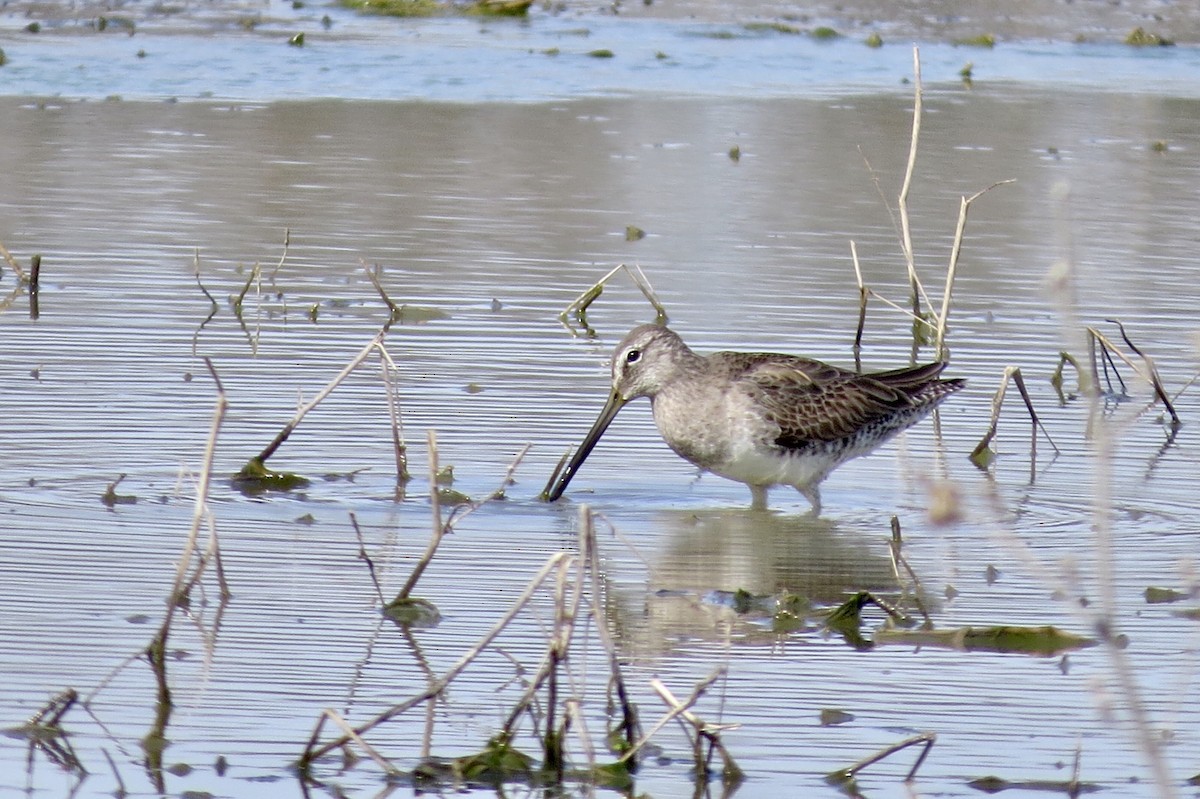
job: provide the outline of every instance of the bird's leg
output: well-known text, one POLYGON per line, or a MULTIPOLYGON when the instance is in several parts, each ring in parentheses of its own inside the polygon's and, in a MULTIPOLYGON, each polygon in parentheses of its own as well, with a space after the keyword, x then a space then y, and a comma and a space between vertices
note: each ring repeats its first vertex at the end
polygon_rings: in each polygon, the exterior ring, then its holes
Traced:
POLYGON ((810 502, 812 507, 810 513, 814 517, 820 516, 821 504, 819 486, 814 484, 809 486, 796 485, 796 489, 810 502))
POLYGON ((766 486, 749 485, 752 495, 751 509, 764 511, 768 509, 767 501, 768 489, 766 486))

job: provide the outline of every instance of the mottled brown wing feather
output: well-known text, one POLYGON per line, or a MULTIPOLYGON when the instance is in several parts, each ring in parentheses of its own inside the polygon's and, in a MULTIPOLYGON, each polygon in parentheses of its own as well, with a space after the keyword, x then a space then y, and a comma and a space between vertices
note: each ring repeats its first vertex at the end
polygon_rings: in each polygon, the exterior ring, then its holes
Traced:
POLYGON ((740 378, 741 385, 752 393, 767 417, 781 428, 775 443, 786 449, 802 449, 817 442, 834 441, 851 436, 878 420, 921 406, 936 399, 943 392, 925 392, 938 384, 937 376, 945 366, 939 363, 867 375, 862 375, 807 359, 775 356, 745 363, 740 378))

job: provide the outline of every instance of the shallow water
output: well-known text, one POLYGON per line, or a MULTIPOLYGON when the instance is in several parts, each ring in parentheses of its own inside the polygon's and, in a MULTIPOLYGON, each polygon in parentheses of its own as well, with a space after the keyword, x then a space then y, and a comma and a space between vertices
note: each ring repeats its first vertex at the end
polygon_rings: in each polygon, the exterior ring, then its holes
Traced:
MULTIPOLYGON (((886 543, 896 513, 938 629, 1020 623, 1092 632, 1055 590, 1072 568, 1081 576, 1066 596, 1100 597, 1093 503, 1096 470, 1086 401, 1060 403, 1048 380, 1064 342, 1079 355, 1078 326, 1120 318, 1174 393, 1194 374, 1200 104, 1190 96, 1054 89, 1038 84, 931 87, 912 206, 918 263, 933 292, 939 290, 960 197, 1008 178, 973 207, 953 302, 951 371, 971 383, 939 416, 826 481, 822 519, 807 519, 800 495, 776 489, 770 517, 747 513, 745 487, 696 474, 658 441, 644 402, 626 408, 558 505, 536 499, 558 456, 585 431, 605 398, 607 351, 625 331, 653 314, 629 281, 616 281, 588 314, 597 338, 571 337, 556 315, 616 263, 640 263, 666 305, 673 325, 696 347, 796 351, 848 365, 857 306, 848 241, 855 240, 868 284, 900 301, 906 287, 895 235, 863 157, 893 198, 906 156, 911 96, 891 80, 887 89, 812 97, 655 96, 491 103, 284 101, 99 103, 0 98, 0 239, 21 261, 43 254, 39 319, 5 271, 0 356, 0 728, 19 724, 64 686, 90 693, 153 634, 192 515, 191 475, 201 462, 216 395, 200 358, 211 357, 231 401, 217 450, 217 475, 235 472, 378 331, 387 314, 362 269, 377 263, 393 299, 444 312, 446 318, 394 327, 387 343, 401 370, 404 422, 416 479, 396 502, 392 445, 377 366, 357 372, 306 420, 270 463, 317 478, 306 492, 247 499, 220 479, 211 500, 233 598, 208 645, 217 606, 212 580, 196 626, 181 621, 171 642, 176 703, 165 761, 194 769, 167 779, 166 794, 298 795, 289 769, 324 707, 360 721, 424 688, 421 657, 441 673, 491 625, 550 554, 574 546, 578 502, 591 503, 622 535, 601 534, 608 613, 645 718, 661 712, 647 681, 657 675, 681 696, 719 665, 730 673, 696 709, 706 718, 742 724, 724 739, 748 777, 737 796, 838 795, 821 776, 920 730, 939 734, 916 787, 923 795, 974 796, 969 779, 1066 780, 1078 746, 1082 777, 1112 796, 1148 796, 1150 776, 1126 726, 1104 716, 1104 696, 1123 707, 1103 648, 1045 658, 887 645, 861 652, 813 628, 779 635, 752 614, 734 616, 720 591, 797 592, 831 605, 854 589, 894 590, 886 543), (534 444, 505 500, 482 507, 446 541, 417 592, 440 606, 443 624, 406 639, 380 619, 347 514, 357 514, 387 594, 404 582, 428 535, 427 429, 467 495, 486 496, 524 443, 534 444), (981 473, 966 458, 987 425, 992 393, 1006 365, 1019 365, 1060 454, 1041 441, 1030 458, 1028 423, 1015 403, 1005 406, 995 466, 981 473), (1075 328, 1068 328, 1045 275, 1069 253, 1076 265, 1075 328), (930 488, 949 484, 962 496, 963 520, 941 528, 929 522, 930 488), (265 275, 245 298, 243 327, 228 305, 258 262, 265 275), (102 505, 104 488, 120 474, 137 504, 102 505), (847 710, 854 720, 823 728, 821 709, 847 710), (194 270, 220 307, 213 319, 194 270), (627 224, 648 234, 628 243, 627 224)), ((1176 398, 1184 425, 1170 442, 1157 410, 1135 416, 1152 397, 1125 369, 1134 398, 1102 409, 1119 444, 1111 463, 1118 622, 1179 791, 1200 755, 1195 624, 1143 599, 1146 587, 1195 585, 1196 391, 1176 398)), ((133 664, 96 694, 93 719, 75 709, 63 721, 90 776, 76 796, 109 795, 115 788, 106 750, 134 795, 156 793, 139 764, 155 701, 149 670, 133 664)), ((497 654, 466 675, 439 710, 434 753, 450 757, 483 746, 513 703, 512 663, 497 654)), ((59 796, 75 781, 38 755, 27 772, 23 741, 0 738, 0 795, 59 796)), ((671 727, 658 738, 664 757, 638 774, 639 793, 692 796, 687 745, 671 727)), ((878 369, 907 362, 906 321, 876 303, 868 319, 863 365, 878 369)), ((553 615, 544 601, 505 635, 504 651, 532 666, 553 615)), ((386 725, 372 741, 411 769, 425 722, 416 714, 386 725)), ((384 783, 369 761, 342 774, 328 761, 318 775, 355 795, 375 795, 384 783)), ((869 795, 901 795, 906 753, 862 778, 869 795)), ((603 708, 600 670, 586 689, 593 715, 603 708)))

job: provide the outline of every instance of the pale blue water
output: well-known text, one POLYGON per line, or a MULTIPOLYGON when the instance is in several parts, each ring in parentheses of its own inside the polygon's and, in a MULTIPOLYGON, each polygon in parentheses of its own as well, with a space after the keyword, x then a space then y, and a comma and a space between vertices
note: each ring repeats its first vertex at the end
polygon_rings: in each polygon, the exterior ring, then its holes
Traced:
MULTIPOLYGON (((11 61, 0 73, 0 94, 78 98, 267 100, 309 98, 428 100, 455 102, 532 102, 587 96, 653 95, 769 98, 826 96, 895 91, 912 72, 911 41, 894 40, 875 50, 864 45, 861 33, 830 41, 729 24, 535 14, 527 21, 466 18, 408 19, 365 17, 334 7, 310 6, 298 11, 281 2, 246 11, 263 19, 253 32, 240 30, 231 15, 211 21, 202 16, 187 28, 170 16, 144 23, 133 37, 115 26, 100 34, 80 24, 47 29, 37 36, 21 31, 28 19, 14 14, 0 18, 0 43, 11 61), (298 31, 306 34, 304 47, 290 47, 286 41, 298 31), (589 52, 610 49, 614 58, 595 58, 589 52), (319 21, 327 13, 334 22, 328 30, 319 21)), ((958 82, 960 70, 970 61, 978 82, 1019 83, 1049 89, 1081 89, 1192 97, 1200 95, 1200 49, 1186 46, 1135 48, 1122 45, 1027 41, 1001 44, 992 49, 920 42, 926 82, 958 82)))

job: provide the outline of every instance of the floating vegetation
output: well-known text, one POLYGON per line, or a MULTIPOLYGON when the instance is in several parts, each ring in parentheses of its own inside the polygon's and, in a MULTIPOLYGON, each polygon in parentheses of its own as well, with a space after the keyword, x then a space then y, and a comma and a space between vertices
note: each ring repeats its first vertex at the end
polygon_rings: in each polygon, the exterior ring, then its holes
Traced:
POLYGON ((884 42, 880 34, 876 32, 873 32, 868 35, 865 41, 866 46, 873 48, 879 48, 883 46, 884 42))
POLYGON ((414 597, 397 597, 383 606, 382 612, 385 616, 401 626, 422 629, 427 629, 437 626, 441 619, 440 612, 434 604, 425 599, 414 597))
POLYGON ((840 709, 830 708, 822 708, 819 713, 819 724, 822 726, 835 726, 851 722, 856 718, 853 714, 840 709))
POLYGON ((99 16, 93 22, 93 27, 99 32, 104 32, 110 27, 127 31, 132 36, 136 31, 136 25, 133 19, 125 16, 99 16))
POLYGON ((642 229, 634 225, 627 225, 625 229, 625 241, 632 242, 645 238, 646 232, 642 229))
POLYGON ((753 22, 743 25, 746 30, 752 32, 770 32, 788 35, 798 35, 803 33, 802 29, 782 22, 753 22))
POLYGON ((291 472, 278 472, 267 468, 263 460, 252 457, 232 479, 234 487, 246 494, 254 495, 272 491, 288 492, 309 487, 311 483, 309 479, 291 472))
POLYGON ((1158 33, 1150 32, 1139 26, 1135 28, 1125 37, 1124 42, 1127 45, 1139 47, 1154 46, 1174 46, 1174 41, 1166 39, 1158 33))
POLYGON ((1164 153, 1168 151, 1169 147, 1167 140, 1156 140, 1151 143, 1150 148, 1153 152, 1160 153, 1164 153))
POLYGON ((1028 792, 1045 792, 1051 794, 1060 794, 1070 797, 1077 797, 1084 793, 1091 793, 1101 790, 1102 786, 1092 783, 1080 782, 1076 779, 1068 781, 1046 780, 1030 780, 1012 781, 994 776, 988 776, 969 781, 967 786, 987 794, 994 794, 1009 790, 1028 792))
POLYGON ((595 58, 613 58, 615 54, 612 50, 602 48, 590 51, 586 54, 590 57, 595 58))
POLYGON ((0 47, 0 68, 8 63, 8 58, 3 49, 0 47))
POLYGON ((453 761, 452 770, 469 784, 480 783, 497 786, 510 781, 527 781, 535 772, 535 761, 533 757, 512 747, 511 735, 503 734, 489 740, 486 747, 478 753, 457 758, 453 761))
POLYGON ((447 13, 447 9, 444 4, 435 0, 339 0, 344 7, 367 13, 389 16, 404 17, 426 17, 447 13))
POLYGON ((1147 587, 1144 593, 1145 600, 1149 604, 1159 604, 1172 603, 1184 600, 1190 598, 1193 594, 1179 591, 1174 589, 1154 587, 1147 587))
POLYGON ((812 38, 819 40, 832 40, 840 38, 843 35, 833 28, 825 26, 821 26, 814 29, 811 33, 812 38))
POLYGON ((101 496, 101 502, 111 509, 115 506, 123 504, 137 504, 138 498, 134 495, 120 495, 116 493, 117 486, 124 480, 127 475, 122 472, 117 479, 108 485, 105 491, 101 496))
POLYGON ((1065 632, 1053 626, 1032 627, 1001 625, 989 627, 968 627, 943 630, 910 630, 888 629, 877 631, 874 640, 876 644, 896 643, 915 646, 932 646, 968 652, 986 652, 1051 656, 1074 650, 1095 646, 1098 642, 1093 639, 1065 632))
POLYGON ((447 2, 443 0, 339 0, 342 6, 366 13, 399 17, 426 17, 462 14, 495 17, 519 17, 525 16, 533 0, 478 0, 468 3, 447 2))
POLYGON ((957 46, 962 46, 986 48, 990 49, 995 47, 996 39, 994 35, 989 33, 985 33, 970 37, 955 39, 952 43, 957 46))
POLYGON ((477 0, 465 8, 466 13, 487 16, 497 16, 501 17, 508 16, 516 17, 525 16, 529 8, 532 4, 532 0, 477 0))
POLYGON ((305 35, 303 32, 299 32, 289 38, 288 43, 290 46, 303 47, 305 42, 305 35))
POLYGON ((735 162, 739 162, 741 157, 741 151, 739 145, 733 145, 728 151, 728 156, 731 160, 735 162))

